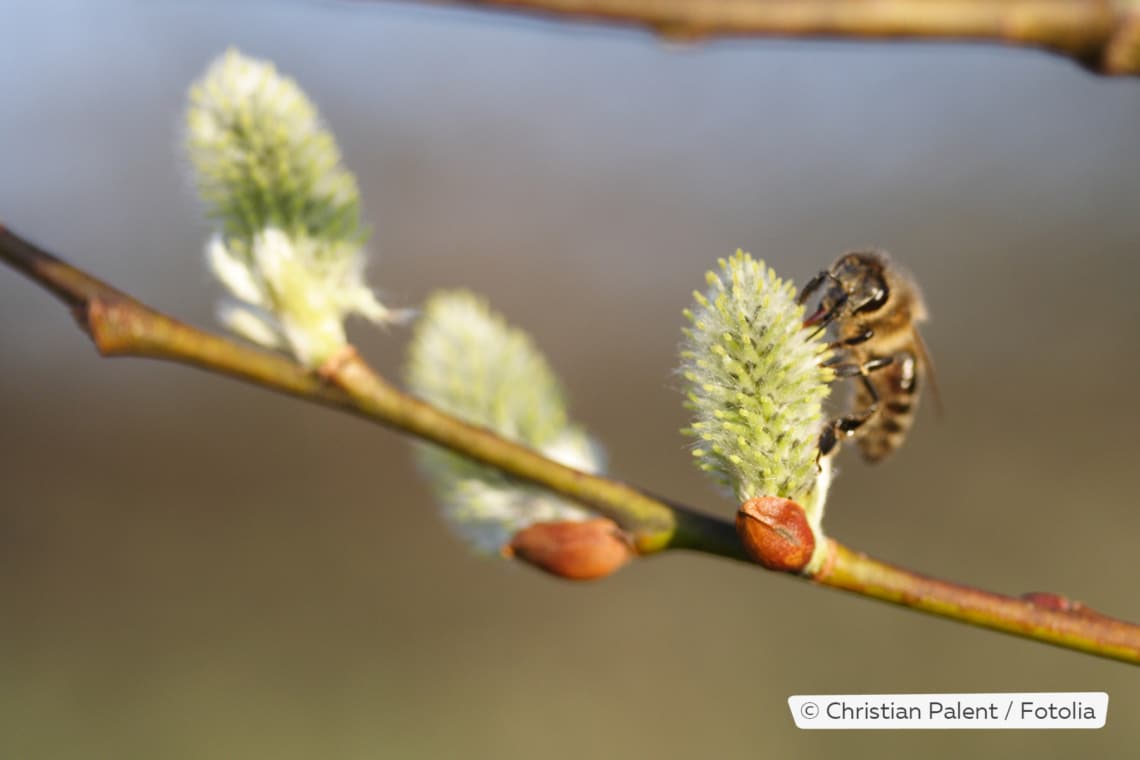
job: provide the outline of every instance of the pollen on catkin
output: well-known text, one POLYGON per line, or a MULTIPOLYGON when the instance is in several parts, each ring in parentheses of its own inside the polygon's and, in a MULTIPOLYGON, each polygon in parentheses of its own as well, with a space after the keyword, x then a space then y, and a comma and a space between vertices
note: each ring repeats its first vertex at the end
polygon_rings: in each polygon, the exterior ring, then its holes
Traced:
POLYGON ((694 439, 692 453, 698 466, 732 490, 740 502, 759 496, 779 496, 802 503, 817 527, 823 505, 817 505, 826 486, 826 460, 821 474, 817 447, 823 416, 822 404, 834 373, 821 365, 829 351, 825 341, 802 328, 804 308, 796 303, 795 286, 778 278, 765 264, 739 249, 733 257, 719 260, 717 270, 706 274, 707 291, 694 293, 695 304, 684 312, 688 321, 681 349, 681 370, 687 398, 686 407, 693 412, 692 423, 683 431, 694 439))
MULTIPOLYGON (((603 469, 602 451, 582 429, 570 421, 559 382, 552 369, 527 334, 511 326, 482 299, 466 291, 445 291, 431 295, 415 328, 406 366, 407 385, 414 394, 463 420, 492 430, 501 436, 526 445, 563 464, 586 472, 597 473, 603 469)), ((483 553, 498 553, 518 531, 538 522, 584 521, 597 516, 583 507, 539 488, 520 484, 497 471, 429 444, 418 444, 417 457, 452 528, 470 545, 483 553)))

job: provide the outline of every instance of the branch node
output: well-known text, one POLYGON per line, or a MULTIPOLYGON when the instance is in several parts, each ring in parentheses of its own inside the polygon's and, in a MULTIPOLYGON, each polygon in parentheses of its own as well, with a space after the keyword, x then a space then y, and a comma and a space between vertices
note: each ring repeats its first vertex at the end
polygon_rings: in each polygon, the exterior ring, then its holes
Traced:
POLYGON ((336 384, 336 380, 347 366, 362 361, 354 345, 346 344, 329 357, 317 370, 317 374, 323 380, 332 384, 336 384))

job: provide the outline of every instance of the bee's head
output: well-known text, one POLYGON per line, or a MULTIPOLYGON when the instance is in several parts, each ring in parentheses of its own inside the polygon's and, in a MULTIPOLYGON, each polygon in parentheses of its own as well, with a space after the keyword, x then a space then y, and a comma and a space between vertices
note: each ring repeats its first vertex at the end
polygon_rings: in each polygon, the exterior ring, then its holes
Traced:
POLYGON ((800 294, 801 303, 813 292, 820 291, 818 306, 804 321, 804 327, 816 326, 825 327, 836 319, 848 316, 868 315, 880 310, 888 303, 890 292, 886 271, 890 263, 884 252, 869 250, 844 253, 828 270, 820 273, 800 294))
POLYGON ((838 259, 831 269, 831 274, 837 287, 841 291, 847 310, 854 315, 871 313, 879 310, 888 302, 890 291, 885 271, 888 265, 886 255, 878 251, 857 251, 845 254, 838 259))

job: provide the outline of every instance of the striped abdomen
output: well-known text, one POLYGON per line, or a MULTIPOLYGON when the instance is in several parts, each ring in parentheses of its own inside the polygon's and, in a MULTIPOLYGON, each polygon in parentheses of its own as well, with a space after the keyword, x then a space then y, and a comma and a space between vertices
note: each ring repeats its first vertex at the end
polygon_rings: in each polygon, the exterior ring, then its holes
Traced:
MULTIPOLYGON (((869 377, 879 395, 879 402, 876 412, 854 432, 862 454, 867 461, 876 462, 882 460, 902 444, 913 423, 918 401, 920 363, 914 351, 904 350, 895 353, 893 363, 871 373, 869 377)), ((873 403, 868 392, 861 384, 856 387, 855 409, 866 409, 873 403)))

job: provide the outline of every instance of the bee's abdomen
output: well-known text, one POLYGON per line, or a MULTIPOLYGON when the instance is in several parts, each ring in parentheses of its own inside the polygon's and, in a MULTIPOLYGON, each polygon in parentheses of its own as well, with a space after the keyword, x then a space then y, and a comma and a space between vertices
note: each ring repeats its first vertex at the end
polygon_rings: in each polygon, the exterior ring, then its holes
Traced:
MULTIPOLYGON (((888 456, 903 443, 913 423, 918 400, 918 362, 913 351, 900 351, 894 355, 894 362, 871 374, 870 379, 879 395, 878 409, 857 432, 859 447, 865 459, 872 462, 880 461, 888 456)), ((858 408, 864 408, 873 402, 865 388, 858 387, 856 401, 858 408)))

